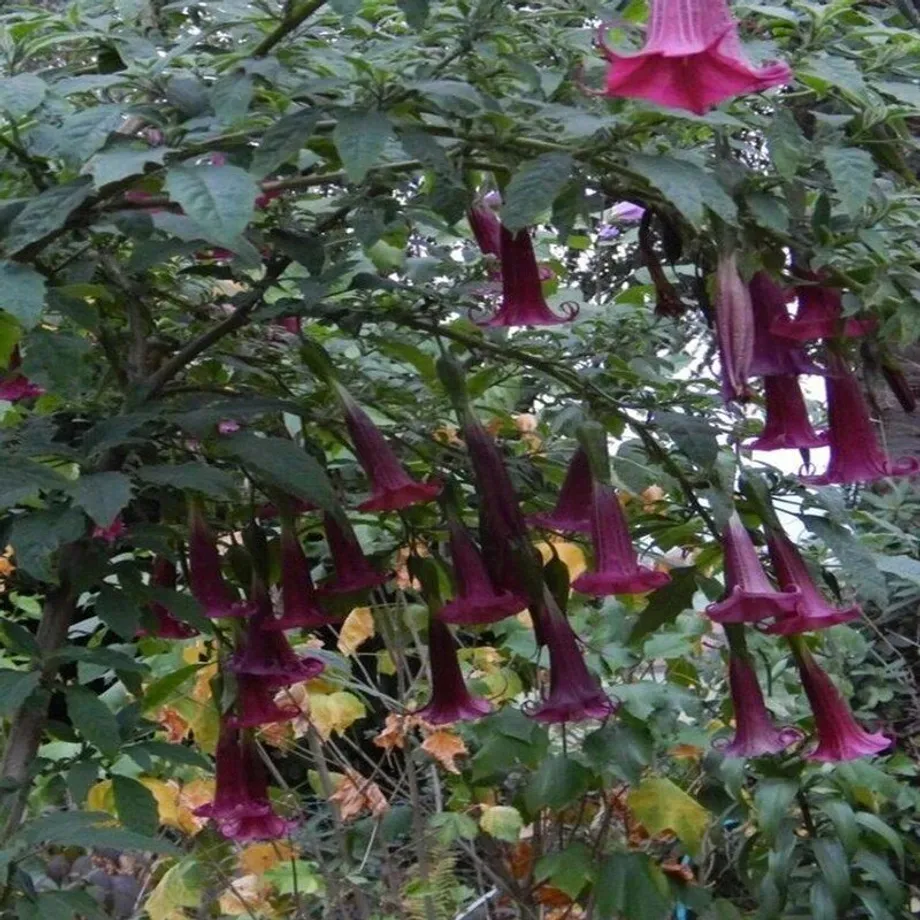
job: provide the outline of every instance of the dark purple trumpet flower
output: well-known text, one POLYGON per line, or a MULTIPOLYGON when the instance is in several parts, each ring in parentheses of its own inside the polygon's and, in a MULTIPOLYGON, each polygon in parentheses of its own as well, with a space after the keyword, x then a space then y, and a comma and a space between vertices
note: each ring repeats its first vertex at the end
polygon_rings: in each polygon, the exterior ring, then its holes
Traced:
POLYGON ((788 299, 785 290, 773 280, 767 272, 759 271, 752 278, 749 288, 754 318, 754 340, 753 353, 749 371, 752 376, 766 376, 821 374, 821 369, 812 362, 803 348, 792 340, 775 335, 771 330, 774 323, 788 317, 786 305, 788 299))
POLYGON ((573 455, 553 510, 530 515, 527 520, 532 525, 562 532, 578 532, 591 533, 591 513, 593 489, 591 470, 587 453, 580 446, 573 455))
POLYGON ((195 810, 196 815, 213 819, 224 837, 238 841, 275 839, 289 832, 295 825, 275 814, 269 799, 266 773, 252 738, 242 737, 239 731, 225 724, 222 728, 216 754, 216 791, 214 801, 195 810))
POLYGON ((499 258, 501 251, 501 223, 494 210, 485 204, 478 204, 470 208, 467 215, 471 229, 482 254, 499 258))
POLYGON ((801 596, 794 615, 780 620, 767 627, 766 632, 788 635, 808 632, 851 621, 860 617, 861 609, 855 605, 839 609, 826 600, 816 585, 801 555, 791 540, 779 530, 769 529, 767 536, 769 554, 780 586, 784 589, 797 588, 801 596))
POLYGON ((225 581, 221 568, 221 558, 215 540, 200 510, 193 503, 189 513, 189 580, 192 594, 203 608, 205 616, 214 619, 228 617, 248 617, 255 611, 254 604, 241 600, 225 581))
POLYGON ((826 762, 840 762, 873 755, 885 750, 891 746, 892 740, 880 733, 869 733, 860 727, 842 696, 829 677, 819 666, 803 643, 795 643, 794 650, 800 676, 814 716, 818 742, 816 748, 807 756, 810 760, 826 762))
POLYGON ((30 381, 19 369, 21 365, 21 354, 18 344, 11 353, 7 369, 0 383, 0 399, 15 403, 21 400, 42 396, 45 392, 44 388, 30 381))
POLYGON ((284 514, 281 524, 281 577, 282 617, 266 622, 264 628, 270 630, 284 630, 298 628, 311 629, 337 621, 338 617, 326 613, 319 604, 311 575, 310 566, 298 537, 293 519, 284 514))
POLYGON ((788 448, 806 449, 826 446, 828 442, 827 432, 817 433, 812 426, 797 377, 793 375, 765 376, 764 385, 766 412, 765 426, 761 435, 745 446, 753 450, 769 451, 788 448))
POLYGON ((595 569, 578 577, 571 586, 574 590, 596 596, 645 593, 656 589, 671 581, 668 574, 640 565, 630 537, 626 518, 613 487, 596 481, 593 488, 592 517, 592 541, 595 559, 595 569))
POLYGON ((448 525, 450 536, 450 551, 453 564, 457 591, 456 596, 441 609, 439 616, 444 622, 469 625, 491 623, 520 612, 528 605, 528 599, 493 584, 479 551, 466 529, 459 521, 451 520, 448 525))
POLYGON ((749 534, 737 513, 733 512, 723 532, 722 542, 724 558, 725 595, 722 600, 707 607, 706 612, 711 619, 720 623, 753 623, 772 618, 781 620, 794 614, 801 597, 800 591, 794 587, 788 587, 782 592, 776 590, 768 579, 749 534))
POLYGON ((287 722, 302 714, 300 708, 292 698, 283 699, 280 705, 277 699, 278 690, 262 677, 238 674, 237 681, 236 712, 228 717, 228 724, 237 728, 255 728, 263 725, 287 722))
POLYGON ((614 704, 601 688, 595 677, 589 672, 578 646, 577 637, 565 617, 551 600, 540 611, 539 621, 543 640, 548 649, 550 668, 550 691, 548 696, 539 703, 527 707, 527 714, 539 721, 550 723, 577 722, 592 719, 604 719, 615 711, 614 704))
MULTIPOLYGON (((157 602, 152 602, 150 606, 150 610, 156 622, 155 628, 149 631, 142 628, 138 630, 138 636, 151 635, 158 638, 171 639, 183 639, 196 635, 198 631, 188 624, 179 620, 171 614, 165 606, 157 602)), ((165 557, 158 557, 154 563, 150 581, 151 586, 175 589, 177 581, 176 565, 165 557)))
POLYGON ((537 263, 529 231, 523 230, 513 234, 502 224, 500 254, 501 264, 502 298, 500 307, 490 319, 484 321, 482 325, 495 327, 552 325, 564 323, 573 319, 578 310, 569 310, 566 315, 560 316, 552 312, 543 295, 540 269, 537 263))
POLYGON ((777 728, 767 708, 752 662, 741 654, 731 654, 729 662, 729 680, 736 725, 734 738, 719 749, 727 756, 750 758, 779 753, 802 738, 802 733, 793 727, 777 728))
MULTIPOLYGON (((839 289, 827 287, 815 283, 797 286, 798 308, 795 318, 790 317, 785 313, 775 319, 771 326, 772 333, 777 336, 798 341, 811 341, 824 338, 844 337, 849 338, 860 337, 869 333, 875 328, 875 321, 870 319, 862 320, 852 317, 843 318, 842 293, 839 289)), ((817 282, 818 277, 810 272, 804 274, 805 280, 817 282)))
POLYGON ((874 481, 882 478, 914 474, 920 471, 920 459, 908 457, 892 462, 879 444, 859 382, 842 357, 832 351, 828 358, 828 373, 826 378, 830 455, 827 470, 820 476, 802 476, 802 481, 811 485, 848 484, 874 481))
POLYGON ((334 568, 335 576, 333 580, 322 585, 317 593, 324 594, 343 594, 355 592, 379 586, 387 580, 387 575, 376 570, 366 558, 356 537, 350 527, 347 532, 327 513, 324 517, 324 529, 334 568))
POLYGON ((248 621, 243 647, 235 652, 230 662, 231 669, 237 674, 262 679, 270 687, 280 687, 312 679, 324 669, 323 661, 315 657, 299 657, 281 631, 264 628, 274 620, 270 597, 263 585, 256 584, 253 591, 253 599, 257 607, 255 614, 248 621))
POLYGON ((491 712, 492 706, 487 700, 472 696, 465 685, 458 660, 455 642, 448 626, 432 615, 429 619, 429 650, 432 679, 432 695, 430 701, 414 714, 431 725, 439 725, 478 719, 491 712))
POLYGON ((341 394, 344 407, 346 426, 354 445, 356 457, 370 480, 372 495, 358 506, 361 511, 396 511, 417 503, 432 501, 441 491, 442 485, 436 482, 420 483, 410 477, 377 427, 368 416, 343 389, 341 394))
POLYGON ((748 400, 751 394, 748 384, 754 344, 754 316, 750 292, 738 273, 736 254, 732 252, 720 256, 716 276, 716 307, 715 322, 721 365, 723 399, 727 402, 748 400))

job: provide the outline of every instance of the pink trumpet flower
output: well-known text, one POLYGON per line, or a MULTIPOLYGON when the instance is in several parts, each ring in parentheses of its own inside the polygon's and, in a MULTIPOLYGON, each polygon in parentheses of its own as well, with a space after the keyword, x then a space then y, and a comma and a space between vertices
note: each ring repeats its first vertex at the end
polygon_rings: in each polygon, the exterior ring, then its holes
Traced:
MULTIPOLYGON (((151 635, 158 638, 171 639, 184 639, 197 634, 197 630, 173 616, 165 606, 158 602, 154 602, 149 605, 156 622, 155 628, 149 632, 143 629, 138 631, 138 636, 151 635)), ((158 587, 175 589, 177 581, 176 565, 165 557, 158 557, 154 563, 150 581, 151 585, 158 587)))
POLYGON ((720 256, 716 276, 716 330, 721 362, 722 386, 722 395, 725 402, 747 400, 751 394, 748 382, 754 347, 754 315, 750 292, 738 273, 736 254, 732 253, 720 256))
POLYGON ((379 586, 387 580, 387 575, 376 570, 366 558, 357 539, 351 529, 346 532, 331 515, 327 514, 324 517, 324 529, 335 572, 335 576, 333 580, 322 585, 319 594, 347 594, 379 586))
POLYGON ((228 724, 238 728, 254 728, 265 725, 288 722, 302 714, 300 707, 295 704, 293 699, 283 691, 279 694, 276 688, 262 677, 237 674, 237 682, 236 713, 228 717, 228 724))
POLYGON ((725 595, 723 599, 706 607, 706 614, 717 623, 753 623, 772 618, 778 620, 794 615, 802 594, 797 587, 788 587, 782 592, 776 590, 768 579, 749 534, 737 513, 733 513, 723 532, 722 542, 724 557, 725 595))
POLYGON ((121 516, 117 515, 107 527, 98 526, 94 527, 92 535, 94 539, 100 539, 111 546, 117 543, 120 538, 127 532, 127 528, 121 516))
POLYGON ((604 94, 610 97, 626 97, 643 99, 665 107, 678 108, 700 114, 730 98, 786 84, 791 78, 791 71, 785 63, 775 61, 758 68, 746 58, 738 33, 738 26, 731 14, 726 0, 652 0, 647 38, 644 47, 637 53, 616 52, 605 44, 603 31, 600 38, 601 47, 609 63, 604 94))
POLYGON ((502 295, 501 305, 493 316, 481 324, 495 327, 555 325, 571 321, 577 313, 577 309, 570 309, 563 317, 553 313, 543 295, 540 268, 537 263, 530 235, 526 229, 513 235, 503 224, 500 228, 500 248, 502 295))
POLYGON ((393 450, 371 419, 343 389, 342 392, 346 425, 354 446, 357 458, 368 477, 372 490, 371 496, 357 507, 363 511, 393 511, 402 509, 414 504, 432 501, 442 489, 441 484, 436 482, 420 483, 411 478, 400 463, 393 450))
POLYGON ((828 433, 830 455, 827 469, 823 475, 801 477, 803 482, 813 485, 846 484, 875 481, 882 478, 914 474, 920 471, 920 459, 908 457, 892 462, 879 444, 859 382, 842 357, 832 351, 828 357, 827 393, 828 433))
POLYGON ((588 455, 580 446, 572 456, 555 507, 552 511, 530 515, 528 520, 532 525, 562 532, 590 532, 593 484, 588 455))
POLYGON ((753 450, 768 451, 790 448, 804 449, 827 446, 828 433, 816 433, 809 419, 807 410, 797 377, 793 375, 764 377, 764 388, 766 407, 766 419, 762 434, 746 446, 753 450))
POLYGON ((432 680, 432 699, 414 714, 431 725, 439 725, 478 719, 491 712, 492 706, 487 700, 471 695, 465 685, 458 660, 455 641, 447 625, 432 616, 429 620, 429 649, 432 680))
POLYGON ((528 599, 503 588, 498 588, 493 584, 479 551, 466 529, 460 522, 452 520, 449 524, 451 558, 453 562, 457 592, 456 596, 441 609, 440 617, 444 622, 469 625, 491 623, 520 612, 527 606, 528 599))
POLYGON ((851 621, 860 617, 861 609, 855 605, 844 608, 835 607, 826 600, 817 587, 801 555, 791 540, 781 531, 770 529, 767 536, 769 554, 780 586, 784 589, 797 588, 801 596, 794 615, 777 621, 766 628, 766 632, 790 635, 808 632, 851 621))
POLYGON ((592 540, 595 558, 595 570, 581 575, 572 584, 573 590, 597 596, 644 593, 657 589, 670 581, 669 574, 639 565, 636 551, 631 540, 626 519, 615 490, 611 486, 595 481, 593 488, 592 517, 592 540))
POLYGON ((736 729, 733 739, 720 749, 726 756, 750 758, 779 753, 802 738, 802 733, 795 728, 777 728, 765 704, 764 697, 751 661, 742 655, 731 654, 729 664, 729 683, 735 715, 736 729))
POLYGON ((798 643, 794 648, 800 676, 814 716, 818 742, 816 747, 808 757, 811 760, 825 762, 842 762, 880 753, 891 746, 892 740, 880 733, 869 733, 860 727, 842 696, 829 677, 816 662, 804 644, 798 643))
POLYGON ((200 510, 192 504, 189 517, 189 576, 191 592, 209 618, 242 617, 250 616, 255 610, 254 605, 239 598, 226 582, 222 573, 220 555, 214 538, 200 510))
POLYGON ((787 294, 765 271, 759 271, 752 278, 749 288, 754 318, 754 342, 752 359, 749 371, 752 376, 770 376, 820 374, 822 370, 811 361, 802 346, 787 338, 775 335, 771 330, 774 323, 789 318, 786 308, 787 294))
MULTIPOLYGON (((802 342, 826 338, 842 337, 851 338, 864 336, 875 328, 875 321, 870 319, 861 320, 854 317, 843 318, 842 293, 839 289, 827 287, 815 283, 797 286, 798 309, 794 319, 784 312, 775 319, 770 328, 775 336, 802 342)), ((817 281, 817 276, 807 272, 807 280, 817 281)))
POLYGON ((472 232, 482 254, 499 258, 501 253, 501 222, 492 208, 482 204, 478 204, 469 209, 467 216, 472 232))

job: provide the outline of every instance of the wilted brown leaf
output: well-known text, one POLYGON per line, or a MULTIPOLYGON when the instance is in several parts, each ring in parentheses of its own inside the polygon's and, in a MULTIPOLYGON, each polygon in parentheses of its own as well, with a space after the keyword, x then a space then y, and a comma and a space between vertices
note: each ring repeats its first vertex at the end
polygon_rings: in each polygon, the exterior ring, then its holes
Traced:
POLYGON ((254 874, 249 874, 233 880, 225 891, 220 895, 218 903, 221 913, 232 916, 274 916, 275 912, 269 900, 272 887, 259 876, 254 874))
POLYGON ((468 749, 462 739, 454 733, 445 729, 438 729, 428 736, 421 746, 425 751, 438 760, 447 771, 457 775, 460 771, 455 762, 457 757, 468 753, 468 749))
POLYGON ((270 841, 250 844, 243 849, 239 857, 240 868, 247 874, 261 875, 280 863, 289 861, 296 856, 297 851, 288 844, 282 841, 270 841))
POLYGON ((377 784, 365 778, 354 769, 349 768, 347 773, 339 779, 336 790, 330 797, 330 801, 338 805, 343 820, 349 820, 360 815, 365 808, 375 817, 379 817, 388 811, 390 805, 377 784))

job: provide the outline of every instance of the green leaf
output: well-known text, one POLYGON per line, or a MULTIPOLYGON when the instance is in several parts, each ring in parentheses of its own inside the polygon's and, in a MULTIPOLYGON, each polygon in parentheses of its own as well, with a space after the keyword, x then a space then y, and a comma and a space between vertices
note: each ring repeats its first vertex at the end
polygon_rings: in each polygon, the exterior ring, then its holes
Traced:
POLYGON ((778 173, 787 180, 794 179, 808 154, 810 146, 791 112, 781 107, 772 119, 766 134, 767 142, 771 157, 778 173))
POLYGON ((694 595, 697 589, 696 577, 697 571, 695 567, 671 569, 671 582, 649 595, 646 606, 640 613, 629 635, 629 641, 633 643, 653 632, 666 623, 673 621, 681 612, 692 608, 694 595))
POLYGON ((25 458, 8 454, 0 457, 0 507, 8 508, 27 498, 35 496, 38 492, 64 488, 68 485, 68 480, 48 467, 25 458))
MULTIPOLYGON (((898 832, 876 815, 869 812, 859 811, 856 815, 857 824, 865 830, 880 837, 897 856, 903 868, 905 857, 904 844, 898 832)), ((863 834, 864 840, 867 835, 863 834)))
POLYGON ((888 905, 895 909, 899 908, 905 899, 906 893, 904 886, 885 860, 875 854, 861 849, 852 860, 853 864, 865 872, 871 880, 881 888, 888 905))
MULTIPOLYGON (((123 751, 130 757, 135 751, 153 757, 158 757, 170 763, 191 766, 209 770, 212 766, 209 760, 199 753, 194 747, 154 740, 141 742, 127 748, 123 751)), ((145 706, 149 695, 145 696, 145 706)))
POLYGON ((852 217, 857 216, 866 203, 871 191, 875 174, 875 165, 871 154, 861 148, 847 147, 843 148, 833 147, 824 147, 822 154, 827 170, 833 181, 838 197, 845 212, 852 217))
POLYGON ((119 672, 128 672, 145 673, 149 671, 148 665, 112 648, 88 648, 81 646, 64 646, 56 651, 50 657, 63 661, 70 661, 83 662, 119 672))
POLYGON ((379 159, 388 142, 393 136, 393 127, 388 117, 381 111, 370 111, 366 112, 342 112, 332 136, 349 180, 360 183, 379 159))
POLYGON ((843 910, 848 906, 851 896, 851 884, 849 862, 843 848, 839 842, 834 840, 819 839, 812 841, 812 850, 824 880, 838 909, 843 910))
POLYGON ((556 755, 544 759, 536 772, 531 778, 525 793, 525 800, 530 813, 535 813, 544 807, 559 810, 572 803, 586 791, 590 783, 590 773, 583 765, 566 756, 556 755))
POLYGON ((640 853, 617 853, 608 857, 598 869, 595 893, 596 920, 663 920, 671 914, 671 901, 668 895, 667 881, 660 869, 645 855, 640 853))
POLYGON ((553 202, 571 176, 574 162, 570 155, 562 153, 548 153, 524 163, 512 178, 505 191, 504 202, 501 212, 502 223, 512 232, 517 232, 533 224, 540 215, 549 210, 553 202))
POLYGON ((423 28, 429 15, 430 9, 429 0, 397 0, 397 5, 404 14, 409 25, 414 29, 419 30, 423 28))
POLYGON ((773 779, 765 779, 758 784, 755 794, 755 805, 758 816, 759 827, 768 842, 775 839, 782 823, 788 814, 791 805, 796 796, 797 786, 795 782, 789 780, 773 779))
POLYGON ((672 439, 681 451, 693 462, 705 469, 713 467, 719 454, 719 448, 716 430, 704 419, 686 414, 673 412, 660 412, 655 414, 654 420, 672 439))
POLYGON ((697 855, 711 819, 710 813, 693 798, 668 779, 660 777, 649 777, 629 791, 628 802, 630 810, 653 836, 670 830, 682 841, 691 855, 697 855))
POLYGON ((143 174, 147 165, 162 165, 167 151, 166 147, 150 147, 146 145, 131 145, 103 151, 94 156, 90 162, 89 168, 94 180, 94 185, 97 190, 109 184, 131 176, 143 174))
POLYGON ((49 814, 26 824, 14 839, 20 840, 28 846, 34 846, 41 843, 85 847, 109 847, 115 849, 156 852, 174 856, 180 852, 176 846, 163 839, 145 836, 129 830, 112 827, 112 816, 103 812, 82 812, 70 811, 49 814))
POLYGON ((193 908, 201 905, 207 881, 207 876, 197 856, 188 856, 172 866, 164 873, 144 904, 144 910, 151 920, 172 920, 187 913, 181 908, 193 908))
POLYGON ((212 622, 203 614, 201 606, 193 596, 165 587, 148 585, 144 587, 151 600, 161 604, 176 618, 192 626, 200 632, 206 635, 213 635, 214 631, 212 622))
POLYGON ((497 805, 484 808, 480 816, 480 828, 494 838, 507 842, 515 843, 519 840, 524 824, 523 818, 518 810, 514 807, 497 805))
POLYGON ((576 842, 563 850, 548 854, 539 859, 535 867, 535 877, 537 881, 547 881, 574 900, 593 878, 592 853, 584 843, 576 842))
POLYGON ((109 137, 120 125, 124 118, 124 109, 118 104, 100 105, 96 104, 78 111, 66 117, 56 132, 55 153, 72 165, 80 165, 105 145, 109 137))
POLYGON ((833 896, 827 884, 823 880, 819 879, 811 883, 809 890, 809 905, 810 909, 809 916, 810 920, 838 920, 838 915, 833 896))
POLYGON ((698 227, 703 223, 706 208, 711 210, 728 223, 737 223, 737 209, 733 200, 725 191, 713 174, 688 161, 662 156, 635 154, 629 158, 629 166, 644 177, 656 188, 693 224, 698 227))
POLYGON ((883 606, 888 600, 888 590, 885 578, 878 568, 872 554, 853 533, 844 527, 828 519, 812 515, 802 515, 801 520, 808 530, 828 546, 840 562, 857 591, 864 599, 883 606))
POLYGON ((16 318, 25 329, 33 328, 40 319, 45 306, 46 284, 45 278, 30 266, 8 261, 0 261, 0 308, 16 318))
POLYGON ((652 763, 654 756, 654 742, 648 729, 641 721, 632 718, 610 722, 585 737, 582 750, 590 766, 599 771, 611 770, 619 777, 633 784, 638 783, 644 770, 652 763))
POLYGON ((284 116, 270 126, 263 135, 258 146, 253 155, 250 170, 251 174, 260 179, 276 170, 278 166, 295 157, 302 149, 311 136, 320 117, 320 113, 312 109, 302 109, 284 116))
POLYGON ((82 177, 76 180, 52 187, 29 201, 9 225, 4 241, 4 245, 7 253, 14 254, 60 229, 66 222, 70 216, 89 196, 92 190, 92 183, 89 177, 82 177))
POLYGON ((819 802, 819 809, 826 815, 833 825, 836 833, 848 856, 850 858, 859 846, 859 830, 856 820, 856 816, 851 806, 842 799, 829 799, 819 802))
POLYGON ((51 565, 52 554, 64 544, 78 540, 85 533, 84 516, 76 510, 56 508, 51 510, 22 514, 14 517, 10 541, 15 551, 18 566, 30 575, 42 581, 53 582, 55 578, 51 565))
POLYGON ((223 76, 214 83, 210 92, 211 105, 220 124, 231 125, 243 118, 246 114, 252 101, 254 90, 253 78, 245 73, 238 71, 223 76))
POLYGON ((35 74, 23 73, 12 77, 0 79, 0 112, 6 113, 13 119, 18 119, 28 114, 42 104, 47 92, 47 84, 35 74))
POLYGON ((12 716, 22 705, 39 685, 41 677, 40 671, 17 671, 3 668, 0 672, 0 717, 7 718, 12 716))
POLYGON ((112 757, 116 756, 122 743, 118 724, 113 713, 95 693, 83 686, 71 686, 66 691, 68 715, 77 731, 87 740, 107 756, 112 757))
POLYGON ((172 486, 178 489, 199 492, 210 497, 223 500, 235 498, 238 494, 236 483, 230 473, 222 469, 202 463, 189 462, 184 464, 153 466, 142 466, 136 472, 137 477, 146 482, 161 486, 172 486))
POLYGON ((149 712, 157 708, 173 696, 176 691, 187 681, 191 680, 203 666, 202 664, 192 664, 177 669, 168 673, 151 683, 147 689, 142 701, 142 712, 149 712))
POLYGON ((152 792, 137 780, 117 774, 112 777, 114 798, 117 815, 122 823, 130 830, 146 836, 155 836, 159 822, 157 802, 152 792))
POLYGON ((75 504, 82 508, 99 526, 104 528, 111 525, 121 510, 130 502, 132 495, 132 483, 127 475, 117 472, 102 472, 81 476, 72 486, 70 490, 75 504))
POLYGON ((788 231, 789 225, 789 215, 785 204, 775 196, 763 193, 751 193, 744 199, 751 214, 758 225, 778 233, 784 233, 788 231))
POLYGON ((474 840, 478 834, 478 828, 476 822, 468 815, 458 812, 445 811, 430 816, 429 825, 437 831, 438 841, 445 846, 449 846, 458 840, 474 840))
POLYGON ((94 609, 97 616, 110 628, 122 638, 128 640, 134 638, 140 625, 141 611, 136 601, 123 591, 109 585, 103 585, 96 599, 94 609))
POLYGON ((239 167, 229 165, 219 166, 183 166, 171 168, 167 174, 165 187, 172 200, 182 206, 184 214, 208 233, 207 239, 221 242, 232 249, 238 238, 244 233, 254 214, 254 204, 259 191, 251 176, 239 167))

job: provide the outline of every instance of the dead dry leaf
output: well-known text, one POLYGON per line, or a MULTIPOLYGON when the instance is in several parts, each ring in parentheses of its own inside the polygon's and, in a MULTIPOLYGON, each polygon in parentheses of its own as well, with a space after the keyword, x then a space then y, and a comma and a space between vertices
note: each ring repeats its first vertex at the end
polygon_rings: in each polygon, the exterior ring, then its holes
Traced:
POLYGON ((347 657, 354 655, 362 644, 375 635, 375 627, 370 607, 361 607, 353 610, 349 613, 342 625, 338 641, 339 652, 347 657))
POLYGON ((462 739, 452 731, 445 729, 438 729, 428 736, 420 747, 437 760, 450 773, 459 775, 460 771, 455 761, 457 757, 467 754, 468 750, 462 739))
POLYGON ((330 802, 338 805, 342 819, 347 821, 358 816, 366 809, 375 817, 379 817, 388 811, 389 805, 383 793, 377 784, 365 778, 356 770, 349 768, 347 773, 338 780, 336 791, 330 796, 330 802))

